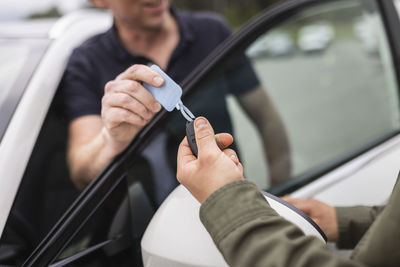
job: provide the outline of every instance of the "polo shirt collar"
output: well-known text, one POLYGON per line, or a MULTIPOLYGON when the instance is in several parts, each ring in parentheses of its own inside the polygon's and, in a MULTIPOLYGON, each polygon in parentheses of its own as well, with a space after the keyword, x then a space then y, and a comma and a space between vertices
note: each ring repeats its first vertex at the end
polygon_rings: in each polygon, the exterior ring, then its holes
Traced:
MULTIPOLYGON (((117 29, 114 23, 113 26, 106 33, 106 40, 106 46, 111 48, 110 49, 115 55, 119 59, 123 61, 128 60, 128 59, 137 62, 141 62, 143 63, 150 60, 142 56, 133 55, 126 50, 121 43, 117 33, 117 29)), ((186 17, 181 14, 171 7, 170 11, 177 21, 180 33, 180 40, 177 46, 177 49, 183 49, 189 43, 194 41, 195 37, 186 17)))

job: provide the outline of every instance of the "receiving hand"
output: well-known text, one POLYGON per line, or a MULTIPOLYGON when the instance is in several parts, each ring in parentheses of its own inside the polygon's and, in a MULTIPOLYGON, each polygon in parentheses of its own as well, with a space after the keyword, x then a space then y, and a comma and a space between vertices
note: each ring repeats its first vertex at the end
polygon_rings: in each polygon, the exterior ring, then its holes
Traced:
POLYGON ((141 82, 145 82, 153 86, 158 87, 162 86, 164 80, 160 75, 149 67, 142 65, 133 65, 121 74, 114 80, 107 83, 105 87, 105 93, 102 100, 102 109, 101 114, 104 126, 103 131, 105 138, 114 148, 119 153, 126 147, 137 133, 152 119, 156 112, 160 111, 161 105, 146 88, 144 88, 141 82))
POLYGON ((198 148, 198 159, 193 155, 190 148, 186 136, 179 146, 177 164, 177 175, 178 181, 186 187, 197 200, 201 203, 216 190, 225 185, 233 181, 243 179, 243 168, 235 152, 230 149, 224 149, 233 142, 232 136, 228 134, 220 134, 215 136, 213 129, 207 120, 202 117, 200 117, 195 120, 194 126, 197 146, 198 148))
POLYGON ((318 224, 319 227, 323 230, 327 237, 328 241, 335 242, 338 240, 338 227, 336 213, 335 208, 327 204, 312 198, 303 199, 297 198, 292 198, 288 196, 281 198, 288 202, 305 213, 318 224))

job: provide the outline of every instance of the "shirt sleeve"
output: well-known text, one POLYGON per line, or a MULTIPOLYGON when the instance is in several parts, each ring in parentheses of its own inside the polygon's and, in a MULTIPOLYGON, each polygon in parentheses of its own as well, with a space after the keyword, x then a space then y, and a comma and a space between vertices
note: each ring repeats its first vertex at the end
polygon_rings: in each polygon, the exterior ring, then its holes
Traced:
POLYGON ((384 209, 382 209, 378 216, 361 239, 353 251, 351 258, 359 262, 361 262, 369 266, 399 266, 400 260, 400 253, 398 253, 398 248, 400 248, 400 230, 399 226, 400 218, 400 211, 399 207, 400 201, 400 189, 399 178, 398 178, 395 186, 389 200, 384 209))
POLYGON ((85 115, 100 114, 101 110, 101 95, 95 91, 96 86, 94 81, 98 80, 93 76, 94 68, 91 64, 90 61, 83 51, 78 50, 74 50, 70 58, 68 63, 60 85, 61 97, 62 95, 64 110, 64 115, 68 121, 72 121, 74 119, 85 115))
POLYGON ((257 88, 260 83, 258 78, 254 70, 250 61, 244 53, 232 57, 232 59, 227 63, 228 67, 227 77, 228 81, 229 90, 233 95, 238 96, 242 95, 251 91, 257 88))
POLYGON ((339 234, 338 241, 336 244, 338 248, 343 249, 353 249, 357 244, 368 229, 383 209, 385 207, 381 206, 368 207, 366 206, 355 206, 353 207, 335 207, 336 211, 338 226, 339 234))
POLYGON ((262 194, 255 185, 247 180, 233 182, 221 188, 212 194, 202 205, 200 211, 200 219, 216 244, 229 266, 305 266, 309 267, 316 266, 364 266, 354 261, 342 258, 328 249, 327 245, 315 237, 311 236, 305 236, 300 229, 277 214, 270 206, 262 194))
MULTIPOLYGON (((225 64, 225 76, 227 80, 228 88, 229 92, 234 95, 237 96, 244 94, 253 90, 259 85, 259 81, 257 76, 248 57, 242 52, 238 54, 230 56, 229 60, 225 64)), ((224 19, 219 16, 215 16, 216 28, 218 29, 217 33, 220 37, 220 42, 224 41, 227 38, 233 33, 229 26, 224 19)))

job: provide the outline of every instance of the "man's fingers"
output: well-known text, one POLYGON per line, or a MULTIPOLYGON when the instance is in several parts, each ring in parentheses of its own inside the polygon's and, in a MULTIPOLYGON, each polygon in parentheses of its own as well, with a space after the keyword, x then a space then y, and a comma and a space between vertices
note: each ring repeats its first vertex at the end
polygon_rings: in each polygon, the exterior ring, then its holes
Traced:
POLYGON ((223 151, 225 155, 226 155, 237 165, 239 164, 239 160, 237 155, 235 151, 231 149, 226 149, 223 151))
POLYGON ((143 87, 142 82, 145 82, 155 87, 159 87, 163 85, 164 81, 161 75, 146 65, 141 65, 137 64, 132 66, 122 73, 117 76, 116 81, 120 82, 125 81, 125 82, 129 81, 130 85, 128 88, 127 93, 136 98, 146 106, 150 110, 154 112, 158 112, 161 108, 160 104, 156 100, 148 90, 143 87))
POLYGON ((105 123, 106 128, 111 129, 118 126, 122 123, 128 123, 132 125, 141 126, 143 126, 148 122, 140 116, 125 109, 124 109, 112 107, 107 111, 109 112, 103 113, 104 120, 103 121, 104 125, 105 123))
POLYGON ((199 117, 195 119, 194 125, 197 147, 198 147, 198 151, 199 159, 203 154, 206 158, 210 153, 216 152, 220 152, 220 150, 217 145, 216 143, 214 131, 210 124, 209 124, 208 120, 203 117, 199 117))
POLYGON ((112 107, 124 109, 136 114, 141 117, 145 120, 149 120, 153 117, 154 113, 152 112, 144 106, 141 102, 125 93, 115 93, 110 96, 106 98, 103 98, 103 103, 102 101, 103 106, 107 106, 112 107))
MULTIPOLYGON (((115 94, 124 94, 128 97, 135 99, 145 106, 149 110, 153 112, 157 112, 161 109, 161 105, 159 103, 147 89, 140 83, 136 81, 130 80, 115 80, 106 84, 105 89, 105 98, 107 99, 115 94)), ((118 106, 123 106, 128 99, 120 99, 123 101, 118 106)))
POLYGON ((215 135, 216 142, 218 146, 221 150, 223 150, 233 143, 233 139, 232 135, 231 135, 227 133, 220 133, 215 135))
POLYGON ((132 80, 143 82, 145 82, 155 87, 161 87, 164 82, 164 80, 161 75, 149 67, 145 65, 135 64, 119 75, 118 75, 116 79, 119 80, 123 80, 127 79, 132 80))
POLYGON ((287 196, 283 196, 282 199, 299 209, 307 214, 310 214, 311 210, 311 207, 308 199, 294 198, 289 197, 287 196))

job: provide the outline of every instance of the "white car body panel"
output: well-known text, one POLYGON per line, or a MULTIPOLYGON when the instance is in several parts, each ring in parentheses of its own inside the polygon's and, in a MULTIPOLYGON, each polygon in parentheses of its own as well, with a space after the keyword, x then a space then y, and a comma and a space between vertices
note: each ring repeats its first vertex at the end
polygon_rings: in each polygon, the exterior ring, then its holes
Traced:
MULTIPOLYGON (((201 266, 228 266, 201 222, 199 218, 200 203, 193 197, 187 189, 180 185, 172 192, 159 208, 147 228, 141 243, 144 267, 152 267, 161 266, 166 267, 201 266)), ((320 233, 303 217, 293 210, 273 199, 266 196, 267 201, 280 215, 296 225, 307 235, 313 235, 325 242, 320 233)))
POLYGON ((74 21, 70 21, 67 15, 66 20, 72 23, 68 25, 61 19, 58 25, 56 23, 51 37, 56 38, 46 52, 34 74, 17 108, 0 144, 0 233, 2 233, 9 213, 25 169, 45 117, 61 78, 70 54, 75 47, 94 34, 105 31, 111 24, 111 15, 95 12, 80 12, 78 21, 78 16, 74 15, 74 21))
POLYGON ((379 205, 385 202, 391 193, 395 181, 396 181, 399 170, 400 154, 400 135, 397 136, 344 165, 330 173, 307 185, 293 193, 292 196, 305 198, 309 197, 313 197, 334 205, 346 206, 351 205, 379 205))

